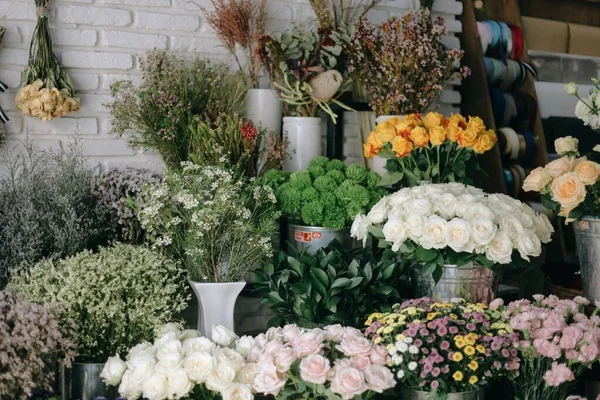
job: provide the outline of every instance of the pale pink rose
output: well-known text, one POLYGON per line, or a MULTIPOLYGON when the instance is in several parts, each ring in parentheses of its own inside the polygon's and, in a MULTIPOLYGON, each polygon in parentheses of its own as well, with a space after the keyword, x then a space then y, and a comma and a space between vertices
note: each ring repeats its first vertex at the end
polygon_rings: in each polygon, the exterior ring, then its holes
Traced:
POLYGON ((336 368, 334 376, 331 383, 331 390, 335 393, 340 395, 343 400, 350 400, 355 396, 363 393, 368 390, 363 374, 355 368, 345 367, 347 368, 336 368))
POLYGON ((322 356, 317 354, 313 354, 302 360, 299 367, 301 376, 303 380, 309 383, 318 384, 322 384, 326 382, 328 373, 331 368, 330 361, 326 358, 322 356))
POLYGON ((354 368, 352 360, 349 358, 343 358, 335 360, 335 365, 336 369, 350 367, 350 368, 354 368))
POLYGON ((324 337, 324 333, 319 329, 314 329, 303 333, 296 337, 291 343, 291 344, 299 358, 303 358, 310 355, 315 354, 320 352, 323 346, 324 337))
POLYGON ((297 360, 296 354, 293 348, 286 346, 279 350, 275 355, 274 360, 276 367, 278 371, 284 373, 288 371, 293 363, 297 360))
POLYGON ((565 363, 558 364, 557 362, 553 362, 550 370, 545 373, 544 379, 549 386, 555 387, 565 382, 575 380, 575 377, 573 373, 567 366, 565 363))
POLYGON ((265 334, 262 333, 255 337, 255 344, 259 346, 260 348, 264 347, 265 344, 266 346, 267 341, 268 341, 265 335, 265 334))
POLYGON ((560 347, 564 349, 573 349, 576 347, 577 343, 583 336, 583 332, 577 327, 570 326, 565 328, 562 332, 562 336, 560 340, 560 347))
POLYGON ((369 355, 373 347, 372 342, 363 336, 351 335, 346 335, 342 340, 340 344, 336 345, 336 349, 340 351, 344 354, 349 357, 356 356, 365 356, 369 355))
POLYGON ((247 361, 250 362, 257 362, 260 358, 263 352, 262 351, 262 347, 259 343, 255 342, 255 343, 251 348, 247 356, 247 361))
POLYGON ((337 325, 332 325, 325 327, 325 340, 330 341, 336 342, 340 342, 344 336, 345 330, 340 324, 335 324, 337 325))
POLYGON ((583 362, 590 362, 595 361, 599 354, 599 350, 596 344, 590 343, 591 344, 586 344, 580 347, 580 355, 579 359, 583 362))
POLYGON ((545 167, 545 169, 548 173, 552 177, 556 178, 567 173, 572 171, 574 166, 575 159, 571 157, 565 156, 548 163, 545 167))
POLYGON ((367 366, 371 364, 370 358, 367 356, 356 356, 351 358, 352 362, 352 366, 362 372, 365 370, 367 366))
POLYGON ((355 336, 362 337, 364 336, 362 332, 358 329, 351 327, 345 327, 344 330, 344 336, 355 336))
POLYGON ((566 327, 566 323, 564 319, 553 313, 552 313, 546 317, 543 321, 543 327, 554 333, 560 331, 566 327))
POLYGON ((282 332, 283 338, 288 342, 290 342, 298 336, 301 332, 301 330, 297 325, 293 324, 290 324, 283 327, 282 332))
POLYGON ((387 390, 391 388, 395 387, 396 383, 393 373, 387 368, 383 366, 379 365, 370 365, 365 369, 364 374, 365 380, 367 385, 370 390, 378 393, 382 393, 387 390))
POLYGON ((274 365, 266 363, 262 363, 258 365, 259 371, 254 380, 253 388, 255 392, 269 395, 277 396, 286 383, 278 373, 274 365))
POLYGON ((492 310, 497 310, 504 305, 504 300, 500 298, 496 299, 491 302, 490 301, 489 308, 492 310))
POLYGON ((590 302, 587 298, 580 296, 576 296, 573 300, 575 303, 585 305, 589 305, 590 303, 590 302))
POLYGON ((554 360, 560 358, 562 354, 561 350, 559 346, 553 343, 543 339, 535 339, 533 342, 534 346, 538 352, 542 355, 550 358, 554 360))
POLYGON ((552 180, 552 176, 542 167, 538 167, 533 170, 530 173, 526 178, 523 183, 523 190, 527 192, 532 191, 539 192, 552 180))
POLYGON ((278 340, 272 340, 274 341, 267 342, 263 349, 262 349, 264 354, 271 354, 276 355, 277 352, 281 350, 284 346, 282 342, 278 340))
POLYGON ((283 338, 282 329, 283 328, 277 327, 270 327, 265 334, 267 340, 270 341, 278 340, 279 341, 283 338))
POLYGON ((385 348, 381 346, 374 346, 373 349, 370 354, 370 359, 372 364, 381 365, 386 365, 389 360, 388 352, 387 352, 386 348, 385 348))

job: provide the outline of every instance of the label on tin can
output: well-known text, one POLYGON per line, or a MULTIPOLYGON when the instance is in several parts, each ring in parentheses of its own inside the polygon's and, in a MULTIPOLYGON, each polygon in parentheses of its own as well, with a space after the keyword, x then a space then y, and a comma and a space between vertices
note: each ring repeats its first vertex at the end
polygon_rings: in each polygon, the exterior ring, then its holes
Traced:
POLYGON ((580 228, 584 230, 590 229, 589 228, 589 222, 584 220, 580 222, 580 228))
POLYGON ((306 243, 311 243, 313 237, 311 232, 303 231, 299 230, 295 230, 295 237, 296 241, 306 243))

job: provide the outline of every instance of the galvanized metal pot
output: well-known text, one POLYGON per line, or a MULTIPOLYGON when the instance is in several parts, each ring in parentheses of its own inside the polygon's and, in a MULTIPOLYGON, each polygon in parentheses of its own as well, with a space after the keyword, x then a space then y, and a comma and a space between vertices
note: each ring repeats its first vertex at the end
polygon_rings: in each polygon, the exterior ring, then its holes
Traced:
POLYGON ((444 265, 442 277, 436 285, 432 276, 424 276, 422 267, 419 265, 412 268, 412 282, 416 297, 429 297, 437 301, 448 301, 454 298, 463 298, 468 301, 476 303, 479 302, 487 304, 495 299, 499 284, 499 276, 487 267, 470 264, 459 267, 455 265, 444 265))
POLYGON ((600 301, 600 219, 586 216, 583 220, 574 222, 574 227, 576 242, 577 252, 579 260, 583 286, 583 293, 586 298, 593 301, 600 301))
POLYGON ((362 243, 357 241, 350 236, 350 228, 336 229, 299 225, 288 222, 287 236, 287 241, 300 252, 305 250, 312 254, 316 253, 320 249, 325 247, 336 238, 343 248, 350 249, 358 248, 362 247, 362 243))
MULTIPOLYGON (((473 391, 456 393, 449 393, 447 396, 447 400, 484 400, 484 390, 482 389, 473 391)), ((402 400, 430 400, 430 393, 428 392, 414 390, 406 388, 402 388, 401 395, 402 400)))
POLYGON ((65 369, 61 380, 61 384, 62 400, 93 400, 101 396, 109 399, 113 399, 117 397, 117 387, 112 386, 108 386, 100 379, 100 373, 104 367, 104 363, 73 363, 71 369, 65 369))

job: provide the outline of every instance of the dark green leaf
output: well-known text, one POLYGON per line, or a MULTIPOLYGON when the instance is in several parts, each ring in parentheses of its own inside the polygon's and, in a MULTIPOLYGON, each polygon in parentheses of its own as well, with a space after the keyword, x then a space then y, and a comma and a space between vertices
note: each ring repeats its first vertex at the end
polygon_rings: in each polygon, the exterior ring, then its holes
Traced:
POLYGON ((369 282, 371 281, 373 275, 373 271, 370 263, 367 263, 363 269, 366 281, 369 282))
POLYGON ((302 264, 296 259, 290 256, 287 259, 289 267, 293 270, 301 277, 304 275, 305 270, 305 266, 302 264))
POLYGON ((331 289, 343 287, 350 284, 351 282, 351 280, 347 278, 339 278, 334 281, 335 282, 331 285, 331 289))
POLYGON ((351 278, 351 285, 346 289, 350 290, 353 289, 359 285, 363 280, 363 278, 361 277, 354 277, 356 278, 351 278))
POLYGON ((277 291, 273 291, 268 294, 267 297, 276 304, 278 303, 282 303, 283 301, 283 300, 277 291))
POLYGON ((321 269, 317 268, 311 268, 311 274, 317 278, 323 286, 324 287, 329 287, 329 279, 326 272, 321 269))
POLYGON ((272 264, 266 264, 263 268, 263 270, 266 276, 270 278, 274 272, 274 265, 272 264))
POLYGON ((390 264, 390 265, 386 267, 383 271, 382 275, 385 280, 389 279, 392 275, 396 266, 395 264, 390 264))
POLYGON ((390 294, 394 291, 394 288, 393 288, 389 286, 382 286, 378 288, 377 287, 376 293, 381 294, 386 296, 390 294))
POLYGON ((350 264, 348 268, 349 275, 352 277, 356 277, 360 275, 359 274, 358 265, 359 265, 357 260, 353 260, 350 264))

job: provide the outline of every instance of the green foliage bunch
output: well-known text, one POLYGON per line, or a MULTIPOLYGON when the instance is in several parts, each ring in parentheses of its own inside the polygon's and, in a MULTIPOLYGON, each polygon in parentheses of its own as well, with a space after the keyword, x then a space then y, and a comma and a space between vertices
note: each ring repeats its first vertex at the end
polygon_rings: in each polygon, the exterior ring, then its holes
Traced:
POLYGON ((286 254, 284 251, 274 256, 273 262, 255 271, 256 290, 264 296, 263 303, 269 306, 275 315, 269 322, 269 326, 281 326, 285 324, 294 324, 309 328, 334 324, 340 324, 344 326, 363 327, 364 317, 373 312, 384 310, 391 310, 391 305, 402 300, 398 291, 403 279, 402 269, 392 252, 385 252, 380 258, 367 248, 361 258, 355 258, 354 252, 346 252, 341 249, 338 242, 334 241, 327 248, 321 249, 313 255, 306 252, 286 254))
POLYGON ((274 188, 282 214, 294 223, 335 229, 339 229, 349 226, 357 214, 363 213, 377 203, 383 196, 387 194, 387 190, 378 186, 381 178, 377 173, 368 171, 360 165, 353 165, 347 166, 340 160, 329 160, 325 157, 317 157, 311 161, 307 170, 291 173, 274 170, 270 170, 265 174, 264 182, 274 188))

